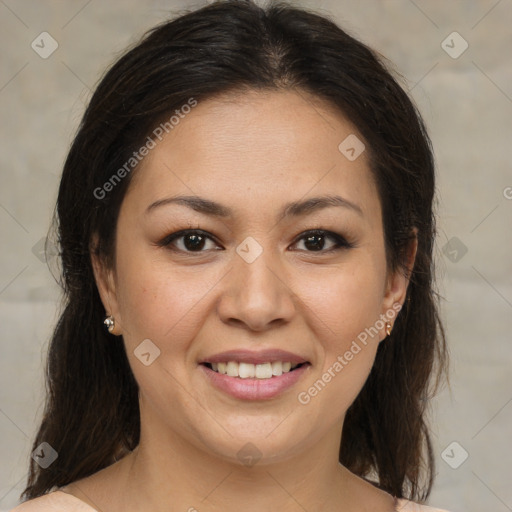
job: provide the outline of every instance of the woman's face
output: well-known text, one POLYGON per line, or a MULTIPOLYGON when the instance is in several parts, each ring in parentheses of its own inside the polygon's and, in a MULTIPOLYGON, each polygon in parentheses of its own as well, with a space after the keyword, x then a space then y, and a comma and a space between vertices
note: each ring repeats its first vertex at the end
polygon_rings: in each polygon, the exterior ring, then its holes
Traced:
POLYGON ((380 202, 360 136, 354 126, 331 107, 301 92, 250 92, 240 96, 200 102, 150 151, 138 168, 120 209, 117 231, 115 270, 109 275, 95 270, 103 301, 123 335, 129 362, 140 388, 142 438, 180 440, 211 455, 242 462, 252 449, 265 462, 287 458, 327 440, 339 442, 344 415, 363 385, 371 369, 379 342, 385 338, 385 320, 394 321, 408 283, 401 274, 387 274, 380 202), (184 230, 191 230, 175 237, 169 236, 184 230))

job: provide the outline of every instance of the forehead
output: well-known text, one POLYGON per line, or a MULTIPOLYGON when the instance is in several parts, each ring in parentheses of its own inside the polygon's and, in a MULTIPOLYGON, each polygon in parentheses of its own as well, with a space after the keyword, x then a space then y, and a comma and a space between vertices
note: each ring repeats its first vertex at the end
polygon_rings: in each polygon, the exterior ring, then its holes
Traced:
POLYGON ((233 95, 226 95, 200 102, 187 114, 182 114, 178 122, 144 158, 134 175, 126 198, 143 206, 167 196, 183 193, 227 201, 234 207, 264 204, 266 208, 303 197, 337 193, 358 204, 369 215, 377 213, 373 210, 380 205, 362 138, 355 126, 333 106, 302 91, 251 91, 233 95), (347 144, 354 147, 355 152, 346 152, 347 144))

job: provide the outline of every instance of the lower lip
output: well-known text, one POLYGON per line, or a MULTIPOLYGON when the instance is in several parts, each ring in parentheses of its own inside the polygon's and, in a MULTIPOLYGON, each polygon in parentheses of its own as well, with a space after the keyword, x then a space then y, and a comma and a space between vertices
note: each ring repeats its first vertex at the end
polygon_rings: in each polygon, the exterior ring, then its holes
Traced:
POLYGON ((221 374, 212 370, 204 365, 199 365, 206 376, 216 388, 238 399, 245 400, 264 400, 274 398, 290 388, 304 375, 310 365, 305 363, 304 365, 292 371, 284 373, 280 376, 274 376, 268 379, 260 379, 250 378, 244 379, 237 377, 231 377, 225 374, 221 374))

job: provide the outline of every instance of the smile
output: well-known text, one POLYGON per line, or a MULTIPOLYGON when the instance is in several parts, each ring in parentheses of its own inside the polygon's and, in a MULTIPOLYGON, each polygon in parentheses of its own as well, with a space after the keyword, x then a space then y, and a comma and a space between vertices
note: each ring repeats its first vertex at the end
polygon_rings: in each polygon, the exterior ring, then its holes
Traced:
POLYGON ((288 361, 277 361, 255 364, 243 362, 227 361, 228 362, 208 363, 204 364, 215 372, 232 377, 244 379, 269 379, 274 377, 278 377, 285 373, 290 372, 307 363, 294 364, 288 361))
POLYGON ((203 362, 197 366, 202 372, 209 386, 236 399, 245 401, 268 400, 278 397, 295 386, 309 371, 311 364, 307 362, 291 364, 290 362, 273 361, 273 362, 254 364, 241 362, 230 361, 226 362, 209 363, 203 362))

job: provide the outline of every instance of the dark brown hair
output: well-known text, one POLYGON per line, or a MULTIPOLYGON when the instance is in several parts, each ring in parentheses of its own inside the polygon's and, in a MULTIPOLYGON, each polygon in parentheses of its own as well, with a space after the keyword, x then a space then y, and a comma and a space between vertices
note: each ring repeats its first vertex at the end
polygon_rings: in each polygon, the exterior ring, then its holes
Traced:
POLYGON ((382 58, 326 17, 281 2, 262 8, 251 2, 230 0, 209 5, 154 27, 110 68, 99 84, 87 108, 67 158, 60 185, 55 218, 62 265, 64 307, 50 343, 47 364, 47 396, 43 418, 32 448, 46 441, 59 453, 56 461, 44 470, 33 461, 22 499, 30 499, 99 471, 135 448, 139 441, 140 425, 137 383, 130 369, 121 337, 115 339, 103 328, 104 310, 94 279, 90 255, 92 236, 98 235, 97 253, 112 265, 118 212, 133 173, 129 174, 100 199, 94 191, 103 186, 144 142, 158 124, 193 97, 197 102, 233 91, 250 90, 298 90, 324 100, 353 122, 365 140, 382 207, 388 269, 405 271, 404 251, 417 227, 418 251, 405 302, 390 337, 379 346, 374 365, 364 387, 346 414, 339 459, 350 471, 367 478, 394 496, 423 500, 430 494, 434 473, 434 460, 425 417, 428 400, 446 370, 447 358, 444 329, 440 320, 434 284, 433 245, 436 232, 433 207, 435 191, 434 160, 430 140, 419 112, 398 82, 399 76, 382 58))

